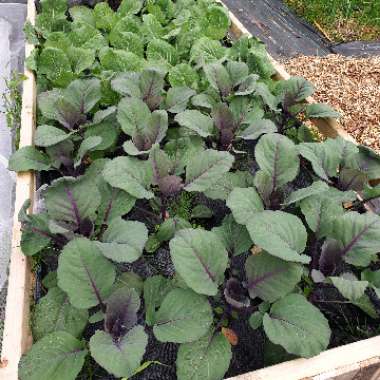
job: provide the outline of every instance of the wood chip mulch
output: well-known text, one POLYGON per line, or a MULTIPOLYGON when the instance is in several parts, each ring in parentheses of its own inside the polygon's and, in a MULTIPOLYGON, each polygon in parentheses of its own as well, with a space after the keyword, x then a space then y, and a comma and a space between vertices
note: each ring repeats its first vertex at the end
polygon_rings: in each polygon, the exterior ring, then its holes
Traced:
POLYGON ((328 103, 342 114, 340 122, 344 129, 348 132, 360 143, 368 146, 380 153, 380 56, 368 58, 360 58, 346 57, 334 54, 324 57, 311 57, 301 56, 282 62, 290 74, 304 77, 313 83, 316 88, 314 98, 319 102, 328 103))

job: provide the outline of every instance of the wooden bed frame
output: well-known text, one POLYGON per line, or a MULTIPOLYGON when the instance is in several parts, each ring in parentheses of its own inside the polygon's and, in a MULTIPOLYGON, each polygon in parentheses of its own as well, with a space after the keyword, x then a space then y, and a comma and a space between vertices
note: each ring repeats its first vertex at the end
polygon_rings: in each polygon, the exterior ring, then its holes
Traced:
MULTIPOLYGON (((17 174, 15 210, 12 244, 9 272, 7 300, 0 366, 0 380, 18 380, 18 364, 22 354, 28 350, 32 343, 32 339, 29 321, 33 284, 33 278, 29 261, 22 253, 20 248, 21 228, 17 215, 24 202, 29 198, 33 204, 35 192, 35 177, 33 172, 26 172, 17 174)), ((380 380, 380 336, 325 351, 317 356, 310 359, 297 359, 235 377, 228 380, 380 380)), ((26 79, 23 84, 22 111, 21 118, 20 147, 32 145, 36 119, 36 84, 33 72, 25 69, 26 79)), ((323 135, 329 137, 341 136, 346 139, 356 143, 354 139, 333 119, 318 119, 313 121, 323 135)), ((231 33, 237 37, 251 34, 230 11, 231 25, 231 33)), ((27 7, 27 19, 34 25, 36 13, 34 0, 28 0, 27 7)), ((276 79, 288 79, 290 76, 280 64, 270 57, 277 72, 276 79)), ((27 58, 35 46, 26 43, 25 54, 27 58)), ((313 99, 309 97, 308 102, 313 103, 313 99)))

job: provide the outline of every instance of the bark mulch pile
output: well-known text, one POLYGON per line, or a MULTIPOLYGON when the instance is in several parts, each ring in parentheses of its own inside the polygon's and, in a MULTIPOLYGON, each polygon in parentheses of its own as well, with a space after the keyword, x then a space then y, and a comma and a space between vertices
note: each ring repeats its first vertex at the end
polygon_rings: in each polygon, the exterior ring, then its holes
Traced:
POLYGON ((325 102, 336 108, 342 115, 340 122, 345 130, 351 134, 359 143, 366 145, 380 153, 380 56, 368 58, 353 58, 334 54, 325 57, 301 56, 283 62, 288 72, 292 75, 302 76, 312 82, 316 88, 315 99, 319 102, 325 102))

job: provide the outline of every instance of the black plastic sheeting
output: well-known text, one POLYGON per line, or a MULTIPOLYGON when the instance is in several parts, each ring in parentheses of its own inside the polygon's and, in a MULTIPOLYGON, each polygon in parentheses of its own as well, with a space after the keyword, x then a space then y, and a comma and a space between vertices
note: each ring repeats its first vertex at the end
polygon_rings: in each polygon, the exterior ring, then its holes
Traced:
POLYGON ((309 24, 305 21, 297 16, 280 0, 223 0, 224 4, 229 8, 242 23, 252 35, 257 37, 266 43, 269 53, 275 57, 292 57, 300 55, 306 55, 323 56, 333 53, 349 56, 363 56, 380 55, 380 41, 374 42, 368 42, 356 41, 334 45, 309 24))

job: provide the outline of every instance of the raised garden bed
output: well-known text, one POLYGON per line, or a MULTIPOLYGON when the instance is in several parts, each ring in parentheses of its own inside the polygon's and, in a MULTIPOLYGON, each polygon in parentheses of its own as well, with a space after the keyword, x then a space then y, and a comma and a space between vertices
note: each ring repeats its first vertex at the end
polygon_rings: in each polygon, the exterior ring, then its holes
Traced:
MULTIPOLYGON (((70 95, 84 100, 65 105, 76 110, 75 123, 58 103, 59 93, 45 93, 39 97, 41 116, 35 142, 42 151, 36 160, 29 147, 17 152, 11 164, 14 170, 43 169, 52 175, 40 174, 39 183, 54 181, 42 195, 48 212, 31 217, 21 212, 22 225, 16 220, 10 274, 1 375, 8 380, 59 379, 91 378, 93 370, 102 379, 115 379, 100 368, 121 377, 130 377, 144 361, 159 360, 132 379, 175 378, 175 359, 179 344, 178 379, 219 379, 251 371, 244 358, 253 354, 245 349, 264 340, 262 321, 268 338, 296 355, 310 357, 327 348, 331 334, 326 317, 312 303, 331 300, 324 292, 326 288, 357 318, 367 318, 353 303, 377 318, 376 267, 371 266, 362 276, 362 281, 339 275, 348 271, 359 275, 379 250, 379 218, 374 214, 367 214, 351 189, 364 190, 364 198, 377 190, 363 186, 363 181, 348 179, 341 174, 365 174, 365 182, 378 176, 378 158, 346 140, 302 143, 303 138, 313 141, 314 137, 294 114, 294 107, 313 116, 321 133, 328 136, 348 136, 333 120, 321 117, 335 114, 327 107, 307 106, 312 89, 304 80, 296 79, 275 85, 269 78, 274 73, 278 79, 289 79, 287 73, 272 60, 274 71, 267 63, 261 45, 253 40, 250 48, 244 41, 230 58, 245 61, 247 45, 252 59, 247 74, 244 63, 229 64, 212 61, 219 48, 207 49, 211 61, 203 68, 205 52, 200 46, 193 50, 195 65, 204 82, 181 79, 191 87, 176 94, 165 81, 153 98, 151 91, 143 99, 151 107, 141 106, 144 82, 136 89, 135 77, 115 75, 112 86, 126 97, 120 102, 102 100, 106 105, 117 104, 125 151, 140 158, 130 159, 120 148, 119 140, 107 156, 121 156, 107 162, 103 172, 93 163, 103 155, 89 152, 103 142, 92 138, 94 147, 86 150, 80 132, 73 143, 80 149, 75 159, 63 165, 46 161, 44 154, 52 154, 52 139, 62 138, 64 130, 46 133, 45 120, 58 127, 49 104, 60 109, 59 123, 75 130, 85 115, 97 118, 97 125, 113 114, 105 106, 91 112, 100 100, 96 95, 84 98, 79 86, 96 82, 72 82, 59 72, 54 78, 48 60, 43 59, 49 90, 53 87, 51 81, 69 84, 70 95), (169 114, 170 133, 187 131, 181 138, 191 139, 191 152, 179 156, 182 163, 171 171, 170 157, 151 144, 142 147, 124 108, 133 85, 139 96, 133 98, 148 116, 169 114), (34 257, 49 246, 55 250, 40 261, 44 276, 43 287, 50 290, 38 304, 32 321, 36 344, 23 359, 19 373, 18 362, 31 343, 29 328, 30 267, 20 248, 20 243, 25 253, 34 257), (236 124, 227 106, 209 107, 208 90, 218 102, 223 101, 231 107, 234 98, 255 100, 260 117, 250 114, 251 122, 236 124), (334 210, 334 217, 344 212, 342 202, 348 210, 334 221, 324 216, 323 233, 314 222, 315 200, 334 210), (112 224, 101 221, 111 215, 109 187, 120 188, 112 224), (95 361, 86 361, 86 369, 81 370, 87 348, 71 334, 79 337, 83 329, 95 361), (72 317, 65 320, 49 320, 49 310, 59 305, 72 317), (78 175, 87 170, 79 179, 58 179, 51 165, 78 175), (57 343, 65 351, 63 366, 56 372, 55 362, 57 343), (332 166, 318 165, 318 148, 333 160, 332 166), (260 286, 271 266, 280 283, 266 282, 260 286), (323 244, 324 259, 319 260, 321 237, 327 235, 337 240, 323 244), (58 289, 51 272, 56 266, 56 256, 63 248, 58 267, 58 289), (176 325, 172 322, 182 315, 190 318, 190 324, 176 325), (248 179, 260 169, 262 182, 254 184, 248 179), (154 194, 159 195, 160 207, 145 202, 154 194), (84 327, 89 312, 82 307, 89 307, 94 327, 84 327), (139 170, 133 171, 127 183, 120 183, 135 164, 139 170), (140 310, 139 292, 143 287, 145 309, 140 310), (262 225, 266 220, 273 230, 270 237, 262 225), (60 302, 63 291, 67 292, 70 303, 60 302), (271 175, 272 187, 263 186, 267 175, 271 175), (347 168, 350 156, 360 166, 347 168), (133 235, 122 236, 126 222, 133 235), (101 320, 103 307, 106 311, 105 332, 101 320), (327 252, 338 254, 337 260, 328 260, 327 252), (79 188, 85 181, 95 181, 84 190, 79 188), (213 171, 203 176, 205 162, 213 171), (188 101, 197 91, 205 94, 188 101), (296 328, 285 329, 280 320, 296 328), (118 286, 114 285, 116 269, 119 277, 118 286), (194 150, 200 143, 209 149, 194 150), (135 209, 131 198, 140 198, 135 209), (306 314, 312 323, 302 324, 306 314), (148 353, 143 357, 149 333, 148 353), (172 280, 174 270, 182 276, 172 280), (157 347, 167 357, 157 356, 157 347), (130 274, 132 268, 141 278, 130 274), (128 343, 135 345, 128 353, 128 343)), ((243 375, 238 379, 300 379, 320 376, 337 379, 363 370, 372 376, 379 360, 379 337, 327 351, 311 359, 299 359, 243 375)), ((33 74, 28 71, 25 84, 20 148, 32 145, 36 98, 33 74)), ((18 173, 16 207, 20 209, 26 198, 34 199, 34 175, 18 173)), ((225 15, 218 10, 212 12, 205 3, 204 13, 211 12, 201 29, 218 40, 225 15), (218 17, 218 28, 213 28, 212 19, 218 17)), ((151 56, 172 59, 175 51, 164 49, 151 49, 151 56)), ((161 61, 159 67, 145 71, 162 83, 165 67, 161 61)), ((231 14, 231 32, 236 37, 245 31, 231 14)), ((109 29, 109 19, 102 13, 97 22, 100 29, 109 29)), ((170 137, 163 135, 160 147, 171 153, 170 137)), ((336 316, 335 311, 318 305, 327 317, 336 316)), ((29 21, 34 22, 34 3, 29 1, 29 21)), ((173 71, 171 86, 178 87, 173 71)), ((229 47, 230 41, 224 39, 222 47, 229 47)), ((337 344, 340 338, 333 330, 333 337, 337 344)), ((89 17, 87 10, 76 17, 89 17)), ((106 61, 112 66, 116 61, 114 57, 106 61)), ((28 44, 27 56, 32 52, 28 44)))

